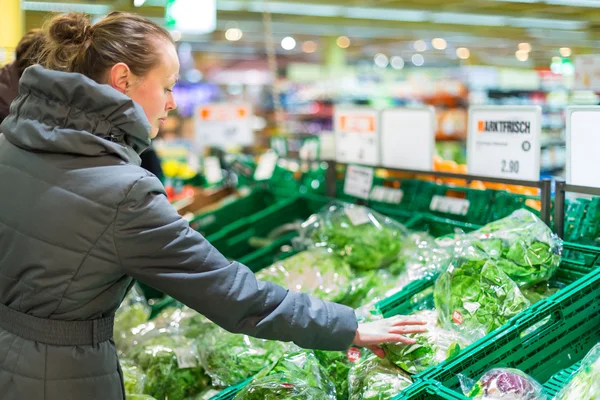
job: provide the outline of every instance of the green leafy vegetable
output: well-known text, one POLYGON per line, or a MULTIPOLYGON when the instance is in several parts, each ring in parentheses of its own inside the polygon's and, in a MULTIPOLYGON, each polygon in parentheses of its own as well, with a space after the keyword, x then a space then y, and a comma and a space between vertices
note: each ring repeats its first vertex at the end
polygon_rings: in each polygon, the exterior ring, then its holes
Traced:
POLYGON ((145 375, 140 368, 135 365, 132 361, 124 360, 120 362, 123 375, 124 386, 126 394, 129 395, 143 393, 146 379, 145 375))
POLYGON ((574 375, 569 383, 561 391, 554 400, 572 400, 595 399, 600 398, 600 343, 597 343, 588 353, 582 362, 580 368, 574 375))
POLYGON ((147 376, 145 387, 145 393, 154 396, 157 400, 176 399, 184 399, 198 394, 210 385, 210 380, 200 366, 194 344, 188 339, 182 336, 172 335, 164 331, 158 336, 150 337, 133 348, 130 355, 132 360, 143 369, 147 376))
POLYGON ((342 203, 337 203, 330 206, 319 214, 311 218, 303 225, 304 229, 303 234, 308 240, 318 247, 324 247, 337 254, 353 267, 364 270, 376 269, 385 267, 397 260, 403 239, 407 234, 407 230, 400 224, 365 207, 342 203))
POLYGON ((135 287, 134 287, 125 298, 122 303, 115 313, 114 328, 114 338, 117 349, 125 349, 127 346, 127 339, 130 335, 132 329, 148 321, 151 311, 144 298, 137 291, 135 287))
POLYGON ((277 361, 292 345, 280 342, 258 339, 244 335, 233 334, 215 326, 209 335, 205 335, 198 340, 198 350, 201 363, 207 373, 212 379, 213 385, 225 387, 237 384, 252 376, 277 361))
POLYGON ((343 352, 327 351, 322 351, 318 350, 314 352, 317 358, 331 380, 334 384, 336 389, 336 396, 337 400, 348 400, 348 376, 352 363, 348 358, 347 354, 343 352))
POLYGON ((380 359, 376 356, 372 354, 362 359, 351 368, 348 379, 349 383, 349 400, 386 400, 391 399, 397 395, 412 383, 411 379, 406 374, 387 359, 380 359))
POLYGON ((126 399, 127 400, 157 400, 153 397, 148 395, 142 394, 127 394, 126 399))

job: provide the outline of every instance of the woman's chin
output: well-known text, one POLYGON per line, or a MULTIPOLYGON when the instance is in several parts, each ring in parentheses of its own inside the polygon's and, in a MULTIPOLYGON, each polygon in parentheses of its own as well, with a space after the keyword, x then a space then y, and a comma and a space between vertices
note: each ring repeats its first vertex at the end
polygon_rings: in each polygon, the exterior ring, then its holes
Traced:
POLYGON ((150 139, 155 139, 159 132, 159 127, 152 127, 151 131, 150 132, 150 136, 149 134, 150 139))

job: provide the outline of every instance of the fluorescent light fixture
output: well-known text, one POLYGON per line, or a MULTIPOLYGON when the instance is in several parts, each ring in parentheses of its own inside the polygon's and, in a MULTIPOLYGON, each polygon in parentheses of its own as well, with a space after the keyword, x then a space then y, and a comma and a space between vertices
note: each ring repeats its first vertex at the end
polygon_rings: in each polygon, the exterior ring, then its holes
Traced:
POLYGON ((342 15, 341 16, 349 18, 362 19, 389 20, 394 21, 417 22, 426 21, 428 12, 424 11, 405 10, 397 9, 369 8, 359 7, 346 7, 342 15))
POLYGON ((333 17, 339 16, 342 9, 341 7, 333 5, 324 5, 304 3, 298 3, 292 2, 288 3, 280 2, 269 2, 265 8, 265 3, 261 2, 253 2, 248 5, 248 10, 254 12, 261 12, 268 11, 275 14, 305 15, 310 16, 333 17))
POLYGON ((95 15, 104 15, 113 11, 112 7, 108 5, 89 4, 81 3, 44 2, 30 1, 23 1, 21 4, 23 10, 30 11, 56 12, 60 13, 73 12, 77 12, 95 15))
POLYGON ((518 27, 527 28, 543 28, 550 29, 579 30, 583 29, 587 26, 587 22, 581 21, 566 20, 548 19, 534 18, 517 17, 513 18, 508 18, 510 21, 510 25, 518 27))
POLYGON ((441 12, 439 13, 432 13, 431 22, 448 24, 471 25, 496 26, 503 26, 508 25, 508 18, 503 16, 498 16, 475 14, 441 12))
POLYGON ((237 41, 241 39, 243 35, 243 32, 238 28, 229 28, 225 33, 225 38, 229 41, 237 41))
POLYGON ((140 7, 147 1, 145 0, 134 0, 134 6, 136 7, 140 7))
POLYGON ((293 50, 296 46, 296 42, 294 38, 289 36, 286 37, 281 40, 281 45, 284 50, 289 50, 287 51, 293 50))
POLYGON ((575 7, 590 7, 594 8, 596 7, 600 7, 600 1, 596 0, 545 0, 544 3, 551 5, 561 5, 575 7))

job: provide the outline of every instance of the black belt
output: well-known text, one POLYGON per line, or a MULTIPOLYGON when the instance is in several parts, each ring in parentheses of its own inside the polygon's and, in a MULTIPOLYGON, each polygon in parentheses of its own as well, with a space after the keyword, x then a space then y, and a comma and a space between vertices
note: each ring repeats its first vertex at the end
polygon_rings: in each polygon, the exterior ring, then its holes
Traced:
POLYGON ((72 346, 95 345, 112 339, 113 335, 114 315, 100 319, 80 321, 68 321, 54 320, 36 317, 15 310, 0 303, 0 328, 25 339, 49 345, 64 346, 72 346))

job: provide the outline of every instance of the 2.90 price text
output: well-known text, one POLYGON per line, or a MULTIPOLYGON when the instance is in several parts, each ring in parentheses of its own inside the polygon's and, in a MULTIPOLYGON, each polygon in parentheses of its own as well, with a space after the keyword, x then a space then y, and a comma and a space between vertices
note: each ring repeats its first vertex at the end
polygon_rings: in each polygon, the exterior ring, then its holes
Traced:
POLYGON ((519 161, 513 160, 502 160, 501 163, 501 172, 506 173, 515 173, 515 174, 519 173, 519 161))

